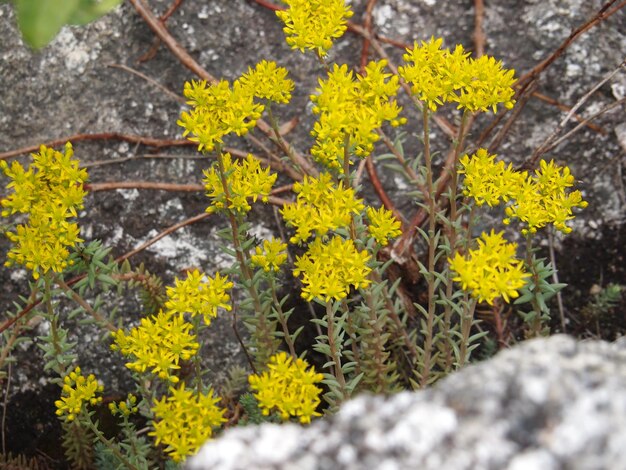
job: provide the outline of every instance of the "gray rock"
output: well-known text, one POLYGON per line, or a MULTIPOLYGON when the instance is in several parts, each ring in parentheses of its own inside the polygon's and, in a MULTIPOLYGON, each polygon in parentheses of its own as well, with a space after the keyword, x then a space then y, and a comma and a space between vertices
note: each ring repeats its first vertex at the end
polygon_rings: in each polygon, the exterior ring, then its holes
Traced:
POLYGON ((271 424, 229 430, 222 437, 207 444, 188 463, 188 470, 213 469, 227 470, 246 469, 317 470, 362 469, 469 469, 549 470, 564 469, 625 469, 626 463, 626 342, 578 341, 566 336, 560 335, 526 342, 487 361, 467 368, 443 380, 431 389, 413 393, 405 392, 391 397, 361 396, 345 404, 336 416, 314 422, 310 427, 271 424))

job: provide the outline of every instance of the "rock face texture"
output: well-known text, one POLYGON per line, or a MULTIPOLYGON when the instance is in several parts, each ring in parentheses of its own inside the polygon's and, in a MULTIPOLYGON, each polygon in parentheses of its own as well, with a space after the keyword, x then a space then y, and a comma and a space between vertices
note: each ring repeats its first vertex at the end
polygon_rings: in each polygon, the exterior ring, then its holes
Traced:
POLYGON ((228 430, 224 436, 205 445, 188 464, 188 470, 213 469, 227 470, 246 469, 350 470, 363 469, 437 469, 472 470, 477 469, 546 470, 569 469, 626 469, 626 340, 610 343, 599 341, 580 342, 561 334, 550 338, 533 340, 501 353, 491 360, 467 368, 445 379, 431 389, 414 393, 405 392, 391 397, 363 396, 346 403, 337 415, 314 423, 306 428, 293 425, 267 425, 228 430))
MULTIPOLYGON (((0 153, 82 134, 119 133, 154 139, 181 139, 183 130, 176 123, 184 104, 156 84, 180 96, 185 81, 197 78, 162 44, 151 57, 155 36, 128 1, 89 26, 64 28, 51 44, 37 52, 22 44, 12 3, 0 2, 0 153), (145 75, 149 81, 128 71, 128 67, 145 75)), ((573 325, 586 332, 587 325, 576 315, 597 283, 624 282, 626 265, 623 248, 626 240, 626 121, 623 106, 613 108, 593 121, 600 129, 585 127, 547 155, 570 166, 591 206, 576 218, 574 234, 555 241, 560 281, 570 284, 563 298, 573 325)), ((185 1, 167 21, 167 29, 194 58, 215 77, 233 80, 261 59, 274 60, 288 69, 297 86, 291 104, 274 111, 281 124, 299 118, 299 123, 286 137, 303 153, 311 148, 310 128, 315 119, 309 100, 324 69, 315 57, 290 50, 275 14, 251 0, 185 1)), ((485 50, 522 76, 553 53, 572 31, 586 22, 607 0, 498 0, 484 3, 485 50)), ((115 258, 139 247, 165 229, 204 212, 208 202, 203 191, 188 192, 120 189, 90 193, 78 220, 84 240, 101 240, 115 258)), ((46 334, 50 325, 43 321, 30 332, 29 341, 19 344, 9 389, 5 431, 7 451, 32 455, 45 454, 61 462, 60 426, 53 410, 60 390, 45 371, 37 337, 46 334)), ((211 158, 200 156, 192 146, 159 148, 114 139, 74 140, 75 155, 88 167, 91 183, 142 181, 178 184, 199 184, 211 158)), ((570 108, 626 57, 626 16, 624 9, 582 35, 542 76, 536 91, 570 108)), ((406 44, 441 36, 447 48, 459 43, 474 51, 475 3, 467 0, 378 0, 372 13, 375 32, 406 44)), ((213 217, 173 232, 130 259, 134 268, 142 262, 168 284, 188 268, 198 267, 211 274, 229 267, 233 261, 220 250, 218 232, 226 221, 213 217)), ((499 157, 516 165, 524 161, 566 115, 566 111, 534 96, 498 149, 499 157)), ((102 332, 91 325, 67 325, 71 340, 80 344, 79 363, 103 381, 107 394, 124 396, 133 387, 122 357, 111 352, 108 343, 96 340, 102 332)), ((247 363, 226 315, 214 320, 202 351, 215 385, 223 381, 231 367, 247 363)), ((20 311, 19 296, 29 296, 29 274, 22 268, 0 268, 0 323, 6 319, 6 311, 20 311)), ((600 88, 578 112, 584 119, 626 96, 626 73, 622 72, 600 88)), ((379 176, 404 215, 410 219, 416 208, 405 181, 379 164, 379 176)), ((349 32, 332 48, 330 60, 358 68, 363 39, 349 32)), ((108 311, 116 307, 127 328, 136 325, 145 313, 133 290, 126 298, 104 297, 108 311)), ((278 233, 272 207, 260 205, 253 210, 253 232, 260 240, 278 233)), ((422 148, 412 135, 421 133, 417 110, 403 97, 408 120, 406 155, 417 156, 422 148)), ((173 0, 147 0, 143 3, 158 17, 171 7, 173 0)), ((242 139, 228 138, 227 145, 263 156, 263 150, 242 139)), ((438 128, 434 128, 433 148, 443 155, 449 143, 438 128)), ((368 1, 353 0, 354 22, 362 23, 368 1)), ((494 116, 480 117, 467 142, 472 143, 494 116)), ((392 62, 399 66, 404 49, 383 45, 392 62)), ((0 265, 4 263, 10 242, 0 235, 0 265)), ((375 203, 369 181, 364 179, 364 197, 375 203)), ((606 330, 626 331, 626 317, 620 318, 620 327, 606 330)), ((17 159, 25 165, 31 160, 27 151, 17 159)), ((376 153, 388 152, 382 142, 376 153)), ((453 121, 459 117, 450 113, 445 116, 453 121)), ((2 195, 6 178, 0 177, 2 195)), ((378 58, 370 47, 370 60, 378 58)))

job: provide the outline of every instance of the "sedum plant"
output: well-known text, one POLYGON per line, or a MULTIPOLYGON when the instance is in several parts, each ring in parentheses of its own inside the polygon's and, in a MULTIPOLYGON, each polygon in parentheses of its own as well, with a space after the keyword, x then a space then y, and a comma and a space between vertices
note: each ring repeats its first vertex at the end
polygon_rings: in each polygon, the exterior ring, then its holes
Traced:
MULTIPOLYGON (((291 48, 315 51, 325 71, 311 99, 316 120, 310 132, 315 140, 308 157, 283 141, 274 112, 289 102, 295 86, 286 69, 264 59, 233 82, 189 81, 183 89, 190 108, 178 120, 184 134, 211 163, 203 173, 208 212, 223 221, 223 251, 234 259, 229 270, 211 273, 192 269, 169 286, 143 268, 107 261, 108 250, 97 241, 85 242, 74 219, 83 205, 87 176, 67 143, 64 153, 42 147, 28 168, 0 161, 9 193, 1 201, 3 218, 24 214, 27 222, 11 223, 5 234, 12 244, 5 264, 25 266, 32 274, 30 303, 42 305, 32 311, 50 322, 49 334, 42 338, 46 370, 53 371, 61 388, 56 412, 62 422, 66 454, 76 468, 90 468, 95 462, 115 468, 144 468, 166 459, 178 464, 226 426, 247 422, 298 420, 305 425, 360 392, 388 393, 425 387, 469 362, 483 337, 474 314, 479 304, 496 310, 510 301, 525 323, 527 336, 546 334, 550 313, 547 300, 563 286, 549 283, 554 267, 538 258, 534 244, 538 231, 551 228, 566 234, 575 209, 587 206, 568 169, 543 160, 536 172, 518 171, 481 148, 470 154, 465 143, 474 114, 514 107, 514 73, 492 57, 473 58, 460 46, 445 50, 442 38, 414 43, 395 76, 385 60, 370 62, 360 74, 346 66, 325 62, 333 40, 342 35, 351 12, 343 0, 288 1, 288 9, 279 13, 291 48), (413 186, 418 207, 425 213, 425 226, 409 226, 390 208, 365 203, 356 167, 375 153, 386 128, 422 126, 422 156, 407 157, 399 140, 391 154, 413 186), (77 308, 69 314, 98 325, 111 349, 123 358, 136 386, 133 396, 108 404, 121 429, 115 439, 105 437, 94 416, 106 385, 80 371, 80 345, 69 342, 62 297, 71 299, 77 308), (237 370, 222 399, 202 361, 201 348, 215 318, 223 315, 243 320, 248 332, 240 343, 249 360, 248 381, 237 370), (226 135, 246 136, 265 114, 270 118, 274 142, 283 152, 280 175, 253 154, 237 159, 223 149, 226 135), (453 164, 440 171, 450 182, 439 193, 430 140, 430 127, 434 112, 449 104, 459 109, 460 123, 452 146, 453 164), (293 200, 283 204, 278 214, 288 235, 259 241, 251 233, 249 216, 255 204, 271 202, 277 178, 293 178, 293 200), (139 288, 146 314, 135 327, 118 316, 115 308, 106 313, 98 293, 123 287, 139 288), (306 304, 318 335, 308 344, 300 340, 301 326, 295 329, 289 299, 295 295, 306 304), (476 229, 477 211, 503 205, 502 225, 480 233, 476 229), (411 250, 422 246, 416 261, 419 292, 406 292, 401 284, 411 250), (421 114, 420 123, 409 122, 396 98, 402 80, 421 114), (283 297, 284 272, 291 271, 298 284, 283 297), (148 426, 147 436, 139 434, 134 416, 140 416, 148 426), (506 238, 516 233, 527 242, 522 247, 506 238), (242 299, 233 304, 233 291, 242 299)), ((15 344, 5 333, 0 368, 6 365, 15 344)), ((29 325, 22 319, 14 326, 21 332, 29 325)))

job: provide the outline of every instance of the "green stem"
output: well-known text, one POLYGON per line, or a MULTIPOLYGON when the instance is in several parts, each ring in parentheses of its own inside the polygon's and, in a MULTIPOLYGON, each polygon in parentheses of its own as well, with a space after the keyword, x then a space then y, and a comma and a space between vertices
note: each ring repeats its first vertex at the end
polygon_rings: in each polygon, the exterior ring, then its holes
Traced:
POLYGON ((533 295, 531 299, 531 304, 535 314, 531 324, 528 326, 530 327, 529 334, 530 337, 537 337, 541 336, 543 311, 537 299, 539 292, 540 279, 539 274, 536 269, 535 263, 533 257, 533 249, 532 245, 533 239, 533 234, 529 232, 526 236, 526 264, 531 273, 533 284, 533 295))
MULTIPOLYGON (((454 148, 454 161, 449 170, 450 174, 450 215, 448 229, 448 242, 450 249, 449 257, 454 257, 457 251, 457 226, 459 217, 457 204, 458 172, 459 157, 464 141, 466 133, 467 122, 470 115, 466 109, 463 113, 454 148)), ((447 372, 451 371, 453 362, 452 358, 453 354, 452 342, 453 340, 451 332, 452 324, 452 316, 453 310, 450 304, 453 293, 454 285, 451 272, 448 268, 446 271, 446 287, 445 294, 446 302, 444 306, 443 332, 444 336, 444 370, 447 372)))
POLYGON ((240 230, 238 221, 229 206, 232 199, 226 176, 221 147, 217 147, 217 160, 220 177, 226 200, 226 213, 228 214, 232 235, 233 244, 238 262, 240 267, 240 271, 244 279, 244 284, 252 299, 255 311, 256 324, 255 325, 255 332, 259 333, 258 337, 263 345, 259 344, 257 350, 257 361, 264 363, 275 352, 265 313, 263 310, 261 300, 253 281, 253 275, 248 264, 248 255, 247 251, 243 249, 240 237, 240 230))
POLYGON ((426 170, 426 187, 429 196, 428 199, 428 260, 426 277, 428 293, 428 299, 426 325, 424 333, 425 337, 424 342, 422 364, 422 370, 420 376, 420 387, 425 387, 429 382, 432 366, 431 362, 434 338, 435 306, 435 278, 434 271, 435 267, 436 241, 436 211, 435 194, 433 182, 433 175, 432 160, 430 151, 429 130, 429 113, 428 109, 425 105, 422 110, 423 114, 424 128, 424 155, 426 170))
POLYGON ((287 319, 283 311, 279 300, 276 293, 276 286, 274 276, 273 274, 270 274, 270 288, 273 301, 277 316, 278 321, 283 331, 285 343, 286 343, 290 353, 293 358, 297 358, 293 341, 288 328, 287 319))
POLYGON ((112 332, 116 332, 117 328, 101 314, 93 309, 81 296, 68 286, 60 275, 54 277, 55 282, 77 303, 101 325, 104 325, 108 330, 112 332))
POLYGON ((60 345, 60 340, 58 332, 58 316, 55 315, 52 303, 52 292, 51 288, 52 280, 52 273, 50 271, 44 275, 44 288, 43 299, 46 309, 47 316, 50 323, 50 329, 53 346, 56 354, 56 358, 54 362, 57 370, 55 370, 62 378, 69 372, 69 364, 62 363, 60 358, 63 358, 63 349, 60 345))
POLYGON ((80 422, 86 423, 88 427, 92 430, 100 442, 102 442, 113 454, 125 467, 127 469, 134 470, 138 470, 138 468, 122 455, 117 446, 114 445, 111 441, 104 437, 102 433, 95 425, 91 420, 92 419, 88 416, 80 422))
MULTIPOLYGON (((201 395, 203 390, 202 375, 202 364, 200 350, 198 350, 193 359, 196 384, 196 388, 198 395, 201 395)), ((192 320, 193 327, 198 339, 200 337, 201 319, 200 315, 195 315, 192 320)))
MULTIPOLYGON (((456 365, 457 369, 464 366, 469 359, 467 352, 469 345, 469 339, 474 319, 474 313, 476 305, 476 301, 473 299, 470 300, 468 292, 464 290, 463 294, 461 324, 461 344, 459 350, 459 359, 456 365)), ((465 239, 464 250, 466 254, 469 251, 472 238, 473 225, 473 221, 475 210, 475 205, 472 203, 470 210, 468 221, 467 233, 465 239)))
POLYGON ((350 397, 349 396, 346 386, 346 381, 343 373, 340 355, 340 351, 335 341, 335 323, 334 310, 332 301, 326 302, 327 334, 331 358, 334 363, 334 374, 337 380, 342 397, 338 404, 350 397))
POLYGON ((469 339, 473 323, 474 313, 476 305, 476 299, 469 299, 467 292, 464 292, 463 301, 464 305, 463 314, 461 320, 461 334, 462 338, 459 350, 459 360, 456 368, 461 368, 468 362, 469 358, 468 350, 469 346, 469 339))
POLYGON ((298 158, 292 147, 286 143, 282 136, 276 119, 272 110, 271 104, 268 100, 266 107, 270 125, 274 133, 275 138, 278 145, 288 157, 297 173, 298 179, 301 180, 303 173, 315 176, 318 174, 317 170, 307 161, 303 158, 298 158))

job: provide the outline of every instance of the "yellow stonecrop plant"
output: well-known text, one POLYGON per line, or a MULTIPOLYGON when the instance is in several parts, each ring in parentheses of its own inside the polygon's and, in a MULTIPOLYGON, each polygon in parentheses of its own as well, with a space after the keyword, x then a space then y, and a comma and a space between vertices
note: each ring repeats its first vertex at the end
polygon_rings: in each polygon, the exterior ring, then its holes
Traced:
POLYGON ((209 389, 207 393, 198 393, 186 388, 183 382, 178 388, 170 387, 170 393, 155 401, 151 410, 154 414, 153 430, 149 434, 155 437, 157 445, 162 443, 166 446, 165 450, 174 462, 181 462, 198 451, 201 446, 213 435, 213 429, 218 427, 227 421, 224 416, 225 410, 217 405, 221 399, 214 396, 213 390, 209 389))
POLYGON ((41 145, 40 152, 32 155, 33 163, 26 169, 18 162, 14 162, 9 166, 4 160, 0 161, 0 168, 11 181, 6 187, 14 192, 0 201, 3 218, 18 213, 28 214, 28 223, 17 225, 15 232, 10 231, 5 234, 13 245, 7 255, 6 266, 21 264, 31 271, 34 279, 50 271, 59 273, 69 266, 69 250, 82 241, 78 225, 70 219, 77 217, 77 210, 82 209, 85 193, 83 186, 88 177, 86 170, 79 168, 79 161, 73 157, 72 145, 67 142, 64 153, 41 145))
POLYGON ((354 215, 358 215, 365 207, 362 200, 356 197, 355 192, 352 188, 346 188, 342 181, 336 185, 332 182, 333 178, 329 173, 321 173, 318 178, 306 177, 302 183, 298 182, 294 184, 293 192, 298 195, 295 203, 285 205, 280 212, 287 225, 296 229, 295 235, 290 239, 291 243, 304 242, 314 234, 322 236, 333 230, 349 226, 354 215))
POLYGON ((267 371, 249 376, 249 383, 260 406, 263 414, 267 416, 276 409, 283 420, 287 420, 291 417, 297 417, 301 423, 310 423, 312 417, 321 416, 317 409, 321 402, 320 397, 322 389, 316 385, 323 380, 323 375, 319 373, 303 359, 298 358, 294 359, 285 352, 281 352, 271 357, 267 367, 267 371))
POLYGON ((245 213, 251 211, 250 199, 254 202, 260 199, 264 202, 269 201, 269 196, 278 174, 271 173, 269 168, 262 168, 258 159, 249 154, 242 162, 233 159, 229 153, 223 153, 220 158, 223 166, 220 170, 218 163, 208 170, 204 170, 204 177, 203 182, 207 191, 206 195, 211 200, 211 204, 206 211, 210 213, 226 209, 238 213, 245 213), (227 194, 222 179, 222 170, 226 176, 226 182, 227 194))
POLYGON ((93 374, 86 376, 83 375, 81 370, 78 366, 63 378, 62 394, 60 400, 55 401, 56 410, 56 414, 67 422, 72 422, 85 408, 88 405, 94 406, 102 402, 102 396, 97 396, 103 392, 103 386, 97 380, 93 374))
POLYGON ((525 270, 523 261, 516 258, 517 244, 506 242, 502 232, 496 233, 492 230, 489 234, 483 233, 477 241, 478 248, 469 250, 467 257, 457 253, 454 258, 449 259, 450 269, 458 275, 452 279, 460 283, 463 289, 467 291, 480 302, 486 302, 493 305, 495 299, 501 297, 506 301, 518 297, 518 291, 524 286, 526 278, 530 276, 525 270))
POLYGON ((382 207, 377 210, 371 207, 367 207, 366 212, 368 220, 369 220, 368 231, 380 246, 387 246, 390 238, 391 239, 395 238, 402 234, 401 226, 401 222, 396 219, 392 212, 382 207))
POLYGON ((482 56, 476 59, 470 58, 461 45, 457 45, 453 51, 441 48, 444 39, 431 37, 430 41, 415 42, 413 49, 407 49, 404 59, 407 65, 398 68, 399 75, 411 86, 412 93, 427 105, 431 111, 436 111, 438 107, 448 102, 457 103, 458 108, 472 112, 492 110, 496 112, 498 103, 509 109, 514 106, 514 70, 502 69, 502 63, 489 56, 482 56))
POLYGON ((132 328, 127 334, 122 328, 112 334, 114 341, 111 345, 111 349, 117 351, 126 356, 130 356, 135 359, 126 363, 126 367, 140 374, 148 371, 162 380, 166 380, 173 383, 178 383, 180 379, 173 373, 180 368, 180 362, 189 360, 196 354, 199 348, 196 335, 192 333, 192 324, 186 321, 183 316, 161 311, 156 315, 149 318, 142 318, 139 326, 132 328))
POLYGON ((272 237, 270 240, 265 240, 262 247, 258 245, 255 249, 256 254, 251 256, 251 264, 260 268, 267 272, 278 272, 287 259, 287 244, 283 243, 278 239, 272 237))
POLYGON ((319 115, 319 120, 314 124, 311 134, 317 140, 310 152, 315 160, 329 169, 344 173, 343 163, 345 154, 350 153, 360 158, 364 158, 370 155, 380 137, 376 131, 387 121, 394 127, 405 123, 406 119, 398 116, 402 109, 392 97, 396 95, 399 85, 398 77, 384 70, 387 64, 385 60, 371 62, 366 66, 364 75, 357 74, 355 79, 353 72, 345 65, 334 65, 326 80, 319 80, 320 86, 310 98, 314 105, 313 112, 319 115))
POLYGON ((582 195, 579 190, 567 191, 574 183, 574 179, 568 167, 562 167, 555 165, 553 159, 549 162, 542 160, 539 168, 534 175, 527 175, 515 189, 511 197, 512 202, 505 210, 507 217, 503 222, 507 225, 511 219, 518 219, 525 224, 526 228, 522 229, 523 234, 533 234, 539 229, 549 224, 553 225, 555 229, 566 234, 573 230, 566 223, 574 218, 573 209, 578 207, 583 208, 587 207, 588 203, 582 199, 582 195))
POLYGON ((133 414, 137 413, 139 410, 137 404, 137 397, 134 395, 129 393, 126 399, 122 401, 118 402, 112 402, 108 405, 110 413, 114 416, 120 415, 118 416, 128 417, 133 414))
POLYGON ((294 84, 287 77, 287 71, 273 62, 263 61, 231 84, 227 80, 222 80, 215 84, 210 84, 205 81, 193 81, 185 83, 184 94, 192 108, 190 112, 183 112, 177 123, 185 129, 183 135, 188 137, 190 141, 198 143, 198 151, 213 151, 216 145, 224 144, 222 139, 226 134, 234 133, 240 136, 245 135, 253 128, 265 109, 265 105, 256 101, 260 99, 282 103, 289 102, 294 84))
POLYGON ((307 49, 315 51, 320 57, 324 57, 332 46, 333 40, 342 36, 345 32, 347 19, 354 14, 346 5, 344 0, 283 0, 290 7, 284 11, 276 11, 277 16, 285 23, 284 31, 286 35, 286 42, 294 49, 298 49, 303 52, 307 49))
POLYGON ((508 203, 505 212, 507 217, 502 220, 506 226, 514 219, 519 219, 525 226, 521 231, 522 235, 534 234, 539 229, 551 224, 558 230, 566 234, 572 230, 566 223, 574 218, 573 209, 586 207, 587 203, 579 190, 567 191, 575 182, 568 167, 559 167, 552 159, 549 163, 544 160, 540 161, 540 168, 532 175, 525 171, 514 171, 511 164, 507 166, 501 161, 495 162, 496 155, 491 155, 484 149, 479 149, 472 156, 466 155, 461 158, 459 173, 464 175, 464 195, 472 197, 478 207, 485 203, 492 207, 504 202, 508 203))
POLYGON ((203 316, 204 322, 208 327, 212 319, 216 317, 220 308, 228 311, 232 309, 228 292, 232 289, 233 283, 229 281, 227 276, 221 276, 219 272, 212 278, 196 269, 188 272, 186 279, 182 280, 175 278, 175 285, 166 287, 167 299, 164 306, 169 315, 183 315, 187 313, 193 317, 197 315, 203 316))
POLYGON ((346 240, 339 236, 334 236, 327 243, 318 237, 308 246, 308 251, 303 255, 296 258, 294 271, 295 276, 302 276, 302 297, 309 301, 316 299, 328 302, 332 299, 339 300, 346 298, 350 291, 351 287, 357 288, 366 288, 371 282, 368 276, 372 269, 368 264, 371 256, 366 250, 359 251, 352 240, 346 240))
POLYGON ((310 99, 316 120, 309 134, 315 139, 309 155, 300 154, 283 136, 272 106, 289 104, 295 86, 286 68, 262 59, 234 81, 190 81, 183 87, 189 108, 177 120, 185 135, 206 157, 216 158, 202 176, 212 220, 226 220, 230 227, 217 233, 232 245, 223 249, 234 260, 231 268, 211 276, 194 268, 165 288, 128 264, 104 263, 105 251, 91 265, 89 256, 71 250, 82 240, 75 219, 82 207, 88 173, 80 167, 68 142, 63 153, 42 146, 29 167, 0 161, 10 194, 0 200, 2 218, 25 213, 29 221, 4 230, 12 244, 6 265, 24 265, 38 282, 32 298, 44 304, 51 331, 46 344, 46 369, 55 370, 62 379, 62 395, 54 404, 64 427, 90 431, 125 468, 144 468, 153 455, 142 449, 129 416, 141 412, 152 428, 149 433, 175 463, 193 455, 230 418, 234 423, 242 408, 245 420, 274 414, 306 424, 363 390, 390 394, 400 389, 425 387, 468 362, 480 335, 476 333, 474 311, 479 301, 490 305, 495 316, 503 302, 531 303, 532 312, 517 311, 537 334, 546 323, 546 300, 561 287, 548 284, 552 267, 536 257, 531 236, 549 225, 566 235, 575 209, 587 207, 568 167, 544 160, 535 172, 518 171, 482 148, 463 156, 472 114, 514 107, 514 71, 490 56, 474 58, 461 46, 445 50, 442 38, 413 43, 396 75, 386 60, 371 61, 359 74, 344 66, 325 62, 332 43, 344 33, 352 12, 344 0, 286 0, 287 9, 278 13, 291 48, 315 51, 325 71, 310 99), (102 385, 73 366, 75 359, 53 297, 61 290, 110 331, 111 349, 125 357, 139 392, 108 407, 120 419, 127 441, 115 445, 98 430, 87 407, 101 404, 102 385), (368 192, 361 193, 361 172, 374 156, 381 137, 392 153, 378 157, 398 160, 396 167, 418 190, 410 194, 419 202, 423 225, 398 221, 399 209, 370 206, 368 192), (220 310, 227 312, 253 372, 246 381, 253 399, 235 373, 223 394, 224 409, 208 380, 200 350, 220 310), (124 327, 112 312, 107 318, 99 301, 92 306, 80 297, 96 285, 121 287, 129 278, 143 287, 150 298, 144 319, 124 327), (462 111, 449 162, 437 181, 430 146, 430 115, 450 102, 462 111), (394 144, 382 129, 408 124, 396 99, 401 79, 409 85, 411 96, 423 113, 423 154, 405 156, 401 133, 394 144), (223 149, 226 135, 247 136, 267 110, 273 147, 261 145, 272 167, 287 170, 279 175, 252 153, 237 159, 223 149), (527 242, 525 259, 518 258, 518 246, 493 228, 472 239, 476 212, 503 204, 505 226, 518 219, 527 242), (281 294, 284 270, 291 270, 318 332, 311 344, 302 340, 291 313, 303 314, 281 294), (259 241, 247 219, 258 201, 283 204, 276 214, 282 238, 259 241), (287 203, 271 194, 278 178, 292 177, 294 200, 287 203), (311 348, 324 357, 323 375, 304 359, 311 348), (72 270, 75 283, 63 280, 62 272, 78 259, 72 270), (238 335, 238 319, 246 325, 249 334, 238 335), (411 274, 410 282, 402 283, 404 274, 411 274))

